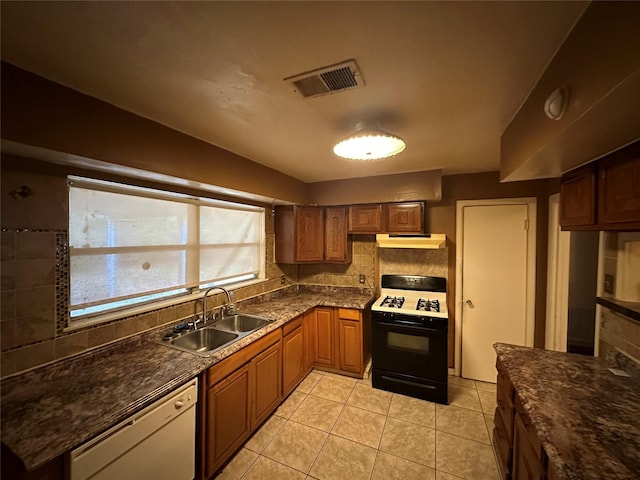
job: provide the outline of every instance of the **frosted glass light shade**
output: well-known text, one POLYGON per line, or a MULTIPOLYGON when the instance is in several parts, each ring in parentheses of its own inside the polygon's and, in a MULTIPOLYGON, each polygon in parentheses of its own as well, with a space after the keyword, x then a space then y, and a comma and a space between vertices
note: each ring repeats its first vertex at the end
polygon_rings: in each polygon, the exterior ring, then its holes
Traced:
POLYGON ((400 137, 381 131, 373 129, 361 130, 343 140, 334 146, 333 150, 336 155, 345 158, 359 160, 370 160, 384 158, 392 156, 402 152, 405 148, 405 143, 400 137))

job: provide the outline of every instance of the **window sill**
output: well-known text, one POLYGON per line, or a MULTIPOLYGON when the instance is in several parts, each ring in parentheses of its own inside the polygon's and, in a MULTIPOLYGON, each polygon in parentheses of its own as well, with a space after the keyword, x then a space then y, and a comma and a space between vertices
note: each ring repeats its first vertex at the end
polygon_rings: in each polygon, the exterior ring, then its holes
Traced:
MULTIPOLYGON (((97 325, 103 324, 107 322, 114 321, 160 309, 165 308, 195 300, 202 298, 203 292, 188 294, 154 302, 106 313, 84 318, 81 317, 71 321, 69 325, 62 330, 67 333, 73 332, 97 325)), ((261 283, 269 279, 254 279, 224 287, 232 292, 236 289, 261 283)), ((236 301, 245 300, 241 299, 236 301)))

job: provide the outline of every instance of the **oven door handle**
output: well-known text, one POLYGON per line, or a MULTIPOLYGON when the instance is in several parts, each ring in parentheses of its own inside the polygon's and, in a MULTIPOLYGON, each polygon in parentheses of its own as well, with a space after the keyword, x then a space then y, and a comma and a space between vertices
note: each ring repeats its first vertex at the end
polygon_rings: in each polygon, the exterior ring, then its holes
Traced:
POLYGON ((406 322, 401 321, 393 323, 377 321, 378 326, 379 325, 391 327, 396 327, 414 330, 424 332, 442 333, 446 333, 446 330, 430 328, 429 327, 425 327, 421 325, 416 323, 406 322))

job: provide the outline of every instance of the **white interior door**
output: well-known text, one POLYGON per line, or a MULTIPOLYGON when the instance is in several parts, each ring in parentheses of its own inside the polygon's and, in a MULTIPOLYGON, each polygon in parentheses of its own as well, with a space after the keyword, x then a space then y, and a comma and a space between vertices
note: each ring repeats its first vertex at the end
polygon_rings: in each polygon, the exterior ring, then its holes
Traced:
POLYGON ((492 382, 496 379, 494 342, 501 342, 522 345, 533 344, 533 301, 530 281, 535 260, 530 251, 535 248, 535 225, 531 225, 535 215, 535 204, 522 203, 469 205, 462 206, 462 230, 461 281, 462 285, 461 306, 461 373, 463 377, 492 382))

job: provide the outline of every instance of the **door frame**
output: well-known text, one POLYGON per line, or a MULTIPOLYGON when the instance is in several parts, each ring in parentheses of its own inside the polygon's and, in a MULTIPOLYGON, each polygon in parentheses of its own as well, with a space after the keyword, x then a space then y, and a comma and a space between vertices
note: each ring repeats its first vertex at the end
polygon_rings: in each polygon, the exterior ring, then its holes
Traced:
POLYGON ((570 241, 571 231, 560 231, 559 216, 559 194, 554 194, 549 197, 548 255, 547 274, 547 299, 545 337, 545 349, 566 352, 567 348, 568 316, 569 263, 570 257, 570 241))
POLYGON ((462 295, 463 280, 462 276, 463 236, 464 216, 463 212, 465 207, 476 206, 524 205, 528 206, 529 217, 527 241, 527 295, 525 329, 525 345, 533 348, 535 328, 535 310, 536 252, 537 214, 535 197, 524 197, 522 198, 506 198, 482 200, 472 200, 456 201, 456 269, 455 330, 454 343, 455 347, 454 364, 455 375, 459 376, 461 372, 462 322, 462 306, 463 302, 462 295))

